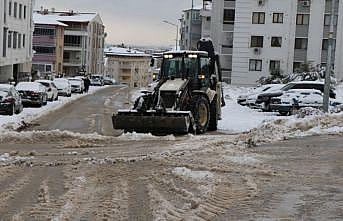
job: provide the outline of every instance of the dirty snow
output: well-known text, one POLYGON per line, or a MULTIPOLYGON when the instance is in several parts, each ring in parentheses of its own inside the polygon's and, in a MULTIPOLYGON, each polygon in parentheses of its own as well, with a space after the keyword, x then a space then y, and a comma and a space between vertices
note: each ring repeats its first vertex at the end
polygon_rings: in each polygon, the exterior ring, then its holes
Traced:
MULTIPOLYGON (((22 125, 23 122, 27 123, 35 119, 47 114, 60 108, 69 103, 87 95, 88 94, 76 95, 73 94, 71 98, 63 97, 59 96, 59 100, 58 101, 50 102, 45 106, 40 108, 24 108, 23 112, 17 115, 9 116, 0 115, 0 131, 2 132, 8 130, 14 130, 18 128, 22 125)), ((104 88, 105 87, 90 87, 89 95, 90 94, 95 93, 95 92, 104 88)))
POLYGON ((193 171, 187 168, 183 167, 177 167, 173 169, 172 173, 175 175, 185 179, 189 179, 196 182, 209 181, 213 180, 214 178, 214 174, 210 172, 206 171, 193 171))
POLYGON ((21 164, 29 160, 33 159, 33 157, 27 157, 15 156, 11 156, 11 154, 7 153, 3 153, 5 154, 0 155, 0 166, 5 166, 13 164, 21 164))

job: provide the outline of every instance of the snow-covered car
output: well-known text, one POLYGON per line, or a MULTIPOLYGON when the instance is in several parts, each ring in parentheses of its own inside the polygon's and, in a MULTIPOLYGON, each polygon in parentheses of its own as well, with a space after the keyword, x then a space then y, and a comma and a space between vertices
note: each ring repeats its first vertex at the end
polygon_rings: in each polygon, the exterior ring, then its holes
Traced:
POLYGON ((37 105, 40 107, 47 104, 47 92, 45 86, 39 83, 35 82, 21 82, 17 84, 16 89, 19 93, 21 97, 23 105, 37 105))
POLYGON ((104 77, 101 75, 92 75, 90 81, 91 81, 91 85, 94 86, 103 86, 104 84, 104 77))
POLYGON ((270 92, 274 91, 279 90, 283 87, 284 87, 284 84, 266 84, 268 85, 263 85, 254 89, 251 93, 244 95, 239 96, 237 99, 237 103, 243 106, 248 106, 252 108, 260 108, 260 104, 259 106, 256 102, 257 98, 261 93, 270 92))
POLYGON ((78 93, 82 94, 83 93, 85 89, 84 82, 82 79, 78 78, 70 78, 68 79, 71 85, 71 89, 72 93, 78 93))
POLYGON ((115 85, 116 83, 117 82, 113 79, 108 77, 105 77, 103 81, 104 83, 104 85, 115 85))
POLYGON ((41 84, 46 87, 47 93, 47 99, 50 101, 54 101, 58 100, 58 90, 56 86, 52 81, 48 80, 37 80, 34 82, 37 82, 41 84))
POLYGON ((302 89, 300 90, 289 90, 285 92, 281 96, 272 98, 271 101, 270 107, 272 111, 274 111, 278 112, 282 115, 286 115, 294 113, 295 110, 299 110, 299 109, 307 107, 316 108, 322 108, 323 106, 323 97, 321 91, 312 89, 302 89))
POLYGON ((20 95, 17 91, 13 85, 1 84, 0 85, 0 114, 4 114, 12 116, 14 114, 18 114, 23 111, 23 106, 22 101, 20 95))
MULTIPOLYGON (((318 90, 323 93, 324 91, 324 83, 319 81, 300 81, 298 82, 291 82, 287 84, 282 88, 278 90, 271 92, 267 92, 260 94, 257 98, 256 102, 257 104, 261 104, 262 108, 262 110, 267 111, 271 111, 270 105, 272 97, 273 98, 282 96, 286 91, 293 90, 298 90, 311 89, 318 90)), ((336 98, 336 93, 331 88, 330 93, 330 98, 336 98)))
POLYGON ((53 79, 55 80, 53 81, 58 90, 58 95, 63 96, 65 96, 70 97, 72 93, 71 86, 71 85, 68 79, 62 78, 55 78, 57 79, 53 79))

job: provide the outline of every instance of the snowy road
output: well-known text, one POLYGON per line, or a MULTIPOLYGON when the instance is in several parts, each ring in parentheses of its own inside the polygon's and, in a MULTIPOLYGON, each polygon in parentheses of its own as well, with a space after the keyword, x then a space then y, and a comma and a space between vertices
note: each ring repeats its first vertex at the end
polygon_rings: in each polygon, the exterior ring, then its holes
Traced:
MULTIPOLYGON (((250 134, 225 135, 221 134, 210 134, 201 136, 163 137, 155 137, 148 135, 126 134, 121 136, 111 129, 110 115, 117 109, 128 105, 129 96, 127 88, 111 87, 75 101, 33 122, 33 126, 20 133, 8 132, 0 135, 0 220, 164 220, 337 220, 343 217, 342 209, 343 187, 342 136, 326 136, 310 137, 262 145, 255 148, 246 148, 247 140, 258 136, 256 140, 261 139, 264 132, 276 131, 271 127, 267 127, 262 131, 255 130, 250 134)), ((342 125, 342 116, 337 116, 335 125, 342 125)), ((283 126, 279 133, 285 133, 287 124, 283 126)), ((324 125, 331 125, 327 119, 324 125)))

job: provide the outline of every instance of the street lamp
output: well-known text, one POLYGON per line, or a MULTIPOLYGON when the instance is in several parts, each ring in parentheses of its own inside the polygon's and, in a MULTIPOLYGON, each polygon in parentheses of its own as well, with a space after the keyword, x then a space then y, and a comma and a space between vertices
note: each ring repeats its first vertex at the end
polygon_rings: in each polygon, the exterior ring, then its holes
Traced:
POLYGON ((179 26, 178 25, 173 23, 166 20, 162 20, 164 21, 162 22, 170 25, 176 27, 176 49, 174 50, 178 50, 178 40, 179 36, 178 38, 179 32, 179 26))

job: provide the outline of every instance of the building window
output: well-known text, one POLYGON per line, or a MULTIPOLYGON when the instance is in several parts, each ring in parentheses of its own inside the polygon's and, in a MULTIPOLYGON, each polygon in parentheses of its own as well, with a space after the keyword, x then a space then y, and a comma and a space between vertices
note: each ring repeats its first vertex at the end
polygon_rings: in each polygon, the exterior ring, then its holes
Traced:
MULTIPOLYGON (((55 54, 55 47, 48 47, 34 46, 33 48, 34 52, 35 50, 37 54, 55 54)), ((64 58, 65 60, 69 60, 69 54, 68 57, 65 53, 64 58)))
POLYGON ((270 63, 270 72, 279 71, 280 71, 280 63, 282 63, 278 60, 271 60, 270 63))
POLYGON ((308 41, 308 39, 306 38, 296 38, 295 41, 295 49, 307 49, 308 41))
POLYGON ((7 55, 7 40, 6 42, 7 37, 8 33, 7 35, 8 28, 3 28, 3 57, 6 57, 7 55))
POLYGON ((19 19, 23 18, 22 17, 22 4, 19 4, 19 19))
POLYGON ((226 24, 234 24, 235 18, 235 10, 233 9, 224 9, 223 23, 226 24))
POLYGON ((273 23, 283 23, 283 19, 284 15, 283 13, 273 13, 273 23))
POLYGON ((19 34, 18 35, 18 48, 21 48, 21 42, 22 44, 21 40, 21 36, 23 35, 19 34))
POLYGON ((17 9, 18 5, 17 2, 14 2, 14 6, 13 13, 14 17, 17 18, 17 9))
POLYGON ((24 6, 24 15, 23 13, 24 19, 26 19, 27 10, 27 6, 24 6))
POLYGON ((271 47, 282 47, 282 37, 272 37, 271 40, 271 47))
POLYGON ((12 1, 9 1, 9 6, 8 11, 10 17, 12 14, 12 1))
POLYGON ((35 28, 34 31, 33 35, 36 36, 55 36, 55 30, 53 29, 39 28, 35 28))
POLYGON ((263 38, 265 37, 261 36, 251 36, 251 47, 256 48, 254 47, 262 48, 263 46, 263 38))
POLYGON ((249 62, 249 71, 262 71, 262 60, 250 59, 249 62))
POLYGON ((293 65, 293 72, 298 72, 298 71, 301 67, 301 62, 294 62, 293 65))
POLYGON ((22 38, 23 44, 22 43, 23 47, 24 49, 26 46, 26 41, 25 43, 26 39, 26 35, 24 33, 23 35, 23 40, 22 38))
POLYGON ((265 24, 265 13, 263 12, 253 12, 252 19, 252 24, 265 24))
POLYGON ((17 32, 13 32, 13 49, 16 49, 17 47, 18 37, 18 33, 17 32))
POLYGON ((3 8, 4 11, 4 15, 3 13, 4 17, 4 22, 6 25, 7 21, 7 0, 4 0, 4 6, 3 4, 4 10, 3 8))
MULTIPOLYGON (((326 26, 330 26, 331 24, 331 16, 330 14, 326 14, 324 18, 324 25, 326 26)), ((338 17, 336 14, 334 17, 334 26, 337 26, 338 18, 338 17)))
MULTIPOLYGON (((322 44, 322 50, 328 50, 329 44, 329 40, 327 39, 323 39, 322 44)), ((333 38, 332 48, 335 48, 335 44, 336 44, 335 40, 333 38)))
POLYGON ((8 48, 11 48, 12 46, 12 31, 9 31, 8 34, 8 48))
POLYGON ((309 23, 310 15, 308 14, 299 14, 298 13, 297 18, 296 24, 299 25, 309 25, 309 23))

